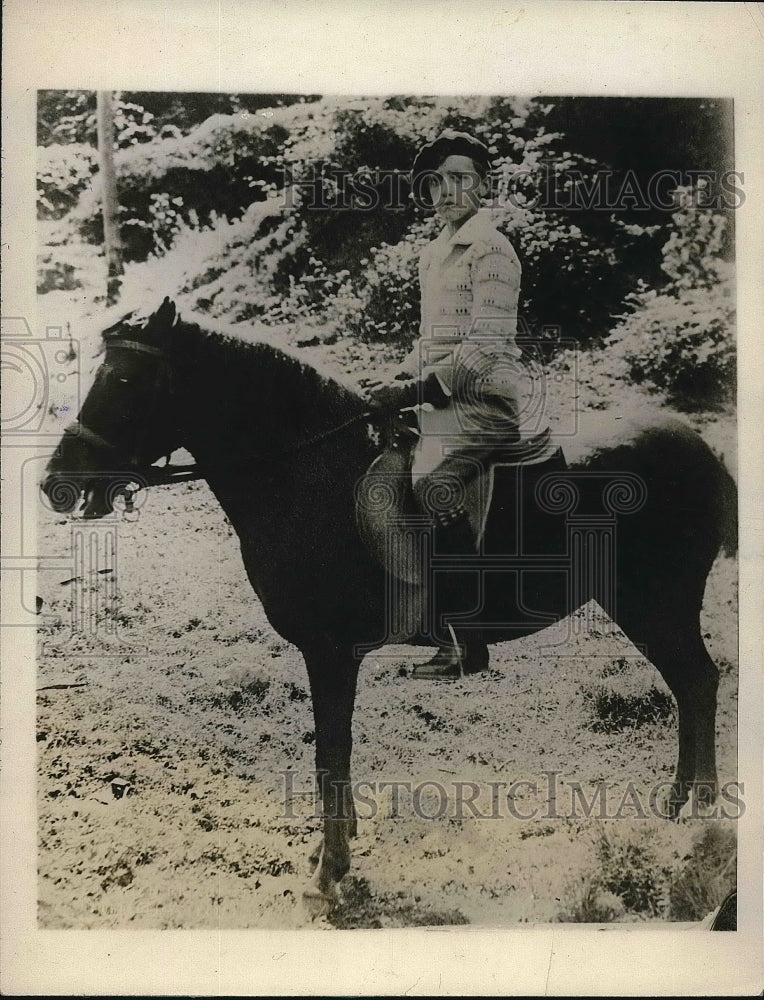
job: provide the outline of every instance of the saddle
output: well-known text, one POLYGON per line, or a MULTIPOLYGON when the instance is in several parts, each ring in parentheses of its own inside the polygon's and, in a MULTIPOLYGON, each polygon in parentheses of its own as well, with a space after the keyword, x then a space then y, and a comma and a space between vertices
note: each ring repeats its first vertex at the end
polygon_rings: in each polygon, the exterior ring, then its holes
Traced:
MULTIPOLYGON (((372 463, 356 487, 355 506, 357 528, 370 554, 392 577, 409 585, 424 586, 429 578, 428 558, 431 551, 431 520, 419 508, 414 497, 411 481, 412 455, 418 440, 415 416, 411 410, 395 414, 387 428, 383 451, 372 463)), ((482 474, 475 477, 467 485, 464 503, 475 544, 476 554, 515 551, 524 528, 516 515, 532 501, 536 483, 541 475, 566 469, 566 464, 560 448, 550 444, 548 432, 518 444, 496 449, 482 474)))

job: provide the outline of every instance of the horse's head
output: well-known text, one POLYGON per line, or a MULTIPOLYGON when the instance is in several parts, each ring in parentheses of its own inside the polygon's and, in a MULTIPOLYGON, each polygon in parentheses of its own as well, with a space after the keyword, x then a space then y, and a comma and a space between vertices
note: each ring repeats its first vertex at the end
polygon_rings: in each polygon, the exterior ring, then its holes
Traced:
POLYGON ((83 517, 100 518, 111 512, 116 498, 130 482, 142 483, 142 473, 155 461, 179 445, 171 414, 171 394, 169 352, 173 326, 179 321, 174 304, 166 297, 160 308, 147 319, 137 320, 132 312, 103 332, 103 359, 76 421, 66 429, 54 455, 48 464, 41 488, 55 511, 71 512, 84 493, 83 517))

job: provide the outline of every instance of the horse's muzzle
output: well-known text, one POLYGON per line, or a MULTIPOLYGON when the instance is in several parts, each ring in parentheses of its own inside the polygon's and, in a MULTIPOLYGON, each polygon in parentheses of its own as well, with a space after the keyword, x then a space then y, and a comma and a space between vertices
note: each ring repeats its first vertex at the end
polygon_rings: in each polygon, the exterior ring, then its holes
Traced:
POLYGON ((41 490, 48 500, 50 506, 56 513, 71 513, 82 496, 83 500, 79 510, 83 519, 96 519, 110 514, 114 509, 115 485, 106 479, 93 479, 85 480, 76 477, 57 474, 51 474, 46 477, 40 485, 41 490))
POLYGON ((45 477, 40 484, 41 491, 47 499, 52 510, 59 513, 68 513, 72 511, 77 503, 82 492, 82 484, 72 477, 50 474, 45 477))

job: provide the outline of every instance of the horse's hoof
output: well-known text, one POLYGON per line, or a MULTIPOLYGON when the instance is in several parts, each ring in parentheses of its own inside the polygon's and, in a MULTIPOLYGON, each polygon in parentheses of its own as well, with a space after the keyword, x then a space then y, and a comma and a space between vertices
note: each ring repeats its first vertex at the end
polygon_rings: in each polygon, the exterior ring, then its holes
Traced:
POLYGON ((701 800, 695 800, 691 808, 688 812, 688 816, 693 819, 716 819, 718 816, 718 810, 714 804, 701 800))
POLYGON ((717 785, 713 780, 696 782, 692 784, 686 783, 675 783, 664 795, 659 797, 656 803, 658 815, 664 818, 676 821, 683 818, 710 818, 714 816, 714 805, 717 795, 717 785))
POLYGON ((683 807, 686 803, 687 799, 677 795, 672 791, 658 796, 650 802, 654 813, 657 817, 671 821, 677 821, 683 807))
POLYGON ((663 786, 661 790, 655 790, 651 793, 650 800, 651 808, 656 817, 676 822, 690 798, 691 786, 690 782, 675 779, 671 786, 663 786))
POLYGON ((678 821, 681 815, 683 808, 687 805, 686 800, 682 800, 671 798, 666 800, 661 811, 663 816, 670 821, 678 821))
POLYGON ((312 920, 327 916, 335 909, 339 902, 339 893, 336 884, 332 884, 331 888, 327 891, 323 891, 314 886, 310 887, 303 892, 303 902, 306 909, 312 920))
POLYGON ((692 791, 701 815, 705 815, 705 812, 712 809, 717 798, 718 790, 717 782, 713 780, 706 781, 696 781, 692 791))

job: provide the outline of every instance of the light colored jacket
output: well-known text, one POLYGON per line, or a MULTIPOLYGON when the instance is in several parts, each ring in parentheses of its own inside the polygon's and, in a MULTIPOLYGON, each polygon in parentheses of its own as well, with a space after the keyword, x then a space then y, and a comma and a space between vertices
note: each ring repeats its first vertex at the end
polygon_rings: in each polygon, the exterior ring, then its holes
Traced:
POLYGON ((420 337, 401 366, 412 377, 425 377, 435 371, 447 393, 455 389, 455 382, 468 391, 473 378, 479 379, 482 393, 513 396, 516 388, 507 374, 518 367, 515 361, 522 355, 515 342, 521 274, 521 265, 511 243, 493 226, 490 209, 480 209, 451 236, 446 227, 422 252, 419 263, 421 302, 420 337))
POLYGON ((421 253, 419 268, 422 301, 419 339, 402 363, 402 371, 414 378, 435 374, 451 399, 446 407, 436 408, 426 404, 417 408, 420 437, 414 460, 415 478, 440 466, 446 450, 467 454, 484 449, 489 442, 511 445, 522 442, 517 460, 527 460, 547 453, 550 447, 549 430, 538 395, 539 388, 524 365, 516 342, 521 266, 511 242, 494 227, 490 209, 480 209, 451 236, 446 227, 421 253))

